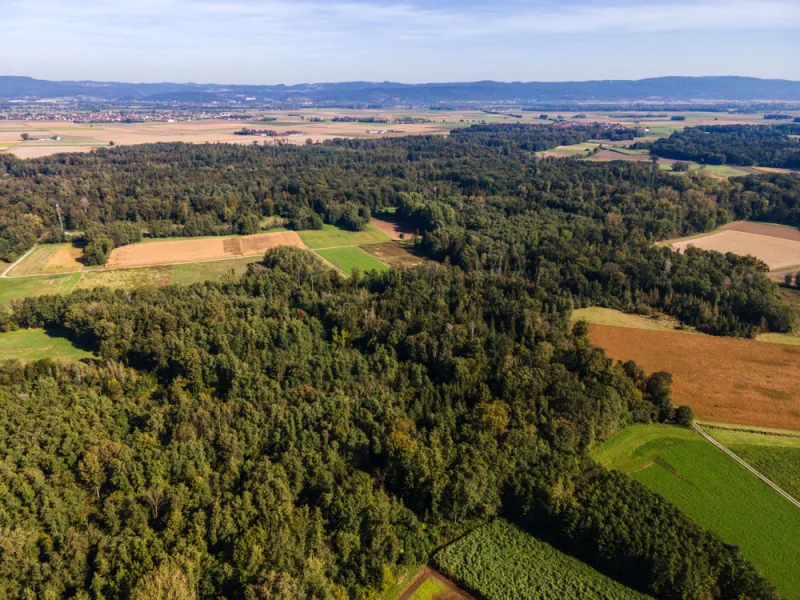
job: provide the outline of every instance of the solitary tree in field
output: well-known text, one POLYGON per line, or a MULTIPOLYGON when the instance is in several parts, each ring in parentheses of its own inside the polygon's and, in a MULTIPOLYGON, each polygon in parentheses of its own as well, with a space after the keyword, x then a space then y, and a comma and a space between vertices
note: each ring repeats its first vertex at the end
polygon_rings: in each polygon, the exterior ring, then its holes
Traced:
POLYGON ((26 133, 22 133, 21 135, 21 139, 24 141, 28 141, 30 138, 30 134, 26 133))

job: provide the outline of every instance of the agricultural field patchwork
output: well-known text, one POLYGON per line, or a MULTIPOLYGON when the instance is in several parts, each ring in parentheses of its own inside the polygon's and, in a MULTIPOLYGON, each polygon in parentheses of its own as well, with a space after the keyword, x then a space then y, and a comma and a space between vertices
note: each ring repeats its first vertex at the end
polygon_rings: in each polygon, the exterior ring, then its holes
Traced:
POLYGON ((668 500, 701 525, 714 532, 727 542, 738 546, 742 552, 779 590, 786 600, 800 600, 800 572, 795 566, 800 563, 800 511, 788 501, 692 430, 657 424, 632 426, 612 437, 594 451, 595 459, 604 466, 625 472, 668 500))
POLYGON ((0 360, 17 359, 27 362, 48 358, 70 362, 76 362, 84 358, 92 358, 93 354, 76 346, 68 339, 53 332, 40 329, 29 329, 0 333, 0 360))
POLYGON ((624 586, 600 573, 584 563, 562 552, 502 519, 495 519, 434 554, 434 564, 445 574, 487 600, 606 600, 612 598, 616 600, 643 600, 650 597, 624 586))

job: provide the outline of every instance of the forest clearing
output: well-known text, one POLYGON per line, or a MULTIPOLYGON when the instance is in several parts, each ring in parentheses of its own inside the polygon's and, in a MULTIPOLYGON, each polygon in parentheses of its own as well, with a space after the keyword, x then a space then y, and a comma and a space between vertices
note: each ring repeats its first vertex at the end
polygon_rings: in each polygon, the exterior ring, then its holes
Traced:
POLYGON ((785 599, 794 600, 800 599, 800 574, 794 566, 800 561, 800 512, 788 501, 692 430, 656 424, 648 425, 634 425, 617 434, 593 451, 594 458, 604 466, 622 471, 661 495, 699 523, 715 532, 724 540, 739 547, 744 555, 777 586, 785 599))

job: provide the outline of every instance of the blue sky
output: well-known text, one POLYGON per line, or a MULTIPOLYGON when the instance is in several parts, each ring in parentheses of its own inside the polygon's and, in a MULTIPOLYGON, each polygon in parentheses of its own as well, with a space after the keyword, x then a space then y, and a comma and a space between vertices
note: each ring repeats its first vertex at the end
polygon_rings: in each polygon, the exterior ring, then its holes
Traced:
POLYGON ((553 81, 599 79, 634 79, 664 75, 746 75, 800 80, 800 0, 497 0, 491 1, 335 0, 0 0, 0 74, 56 79, 83 79, 133 81, 181 81, 266 84, 356 80, 409 82, 492 80, 517 81, 553 81))

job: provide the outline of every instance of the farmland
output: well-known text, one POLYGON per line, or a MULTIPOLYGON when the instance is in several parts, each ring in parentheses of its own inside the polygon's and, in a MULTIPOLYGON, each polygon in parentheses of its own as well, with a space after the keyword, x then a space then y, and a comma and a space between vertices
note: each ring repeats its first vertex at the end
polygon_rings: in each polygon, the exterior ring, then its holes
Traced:
POLYGON ((338 228, 332 225, 324 225, 322 230, 306 230, 298 232, 299 237, 307 247, 314 250, 350 246, 354 246, 384 242, 390 239, 389 235, 370 222, 363 231, 354 232, 338 228))
MULTIPOLYGON (((308 139, 319 142, 339 137, 362 138, 407 135, 446 135, 451 129, 477 123, 540 123, 539 112, 525 112, 520 120, 500 111, 492 114, 477 110, 436 111, 418 108, 414 109, 359 110, 337 109, 307 109, 296 111, 265 111, 264 115, 276 118, 268 126, 278 132, 297 131, 301 132, 280 138, 257 138, 234 134, 244 126, 263 126, 263 122, 208 120, 178 122, 114 123, 101 123, 82 125, 67 122, 25 121, 5 121, 0 123, 0 152, 12 153, 22 158, 31 158, 65 152, 87 152, 99 147, 108 147, 113 140, 116 146, 163 142, 209 143, 220 142, 240 144, 273 143, 278 139, 301 145, 308 139), (388 119, 420 118, 430 121, 425 123, 395 124, 333 121, 337 117, 388 119), (39 137, 59 136, 61 140, 51 140, 22 142, 20 137, 24 132, 39 137), (375 134, 367 132, 377 127, 391 129, 392 133, 375 134)), ((617 123, 648 128, 642 139, 651 140, 666 136, 686 126, 709 124, 763 124, 763 114, 741 115, 724 113, 682 112, 686 120, 681 122, 670 121, 670 116, 650 118, 635 113, 591 112, 586 115, 585 122, 617 123)), ((575 113, 551 114, 554 119, 561 116, 568 121, 575 113)), ((560 155, 570 155, 570 150, 560 155)))
POLYGON ((681 332, 645 330, 592 324, 589 329, 589 336, 593 343, 604 349, 609 356, 617 360, 633 360, 647 371, 669 371, 673 377, 672 393, 675 404, 690 404, 698 417, 716 421, 800 430, 800 397, 797 392, 800 382, 800 348, 783 344, 770 344, 747 340, 700 335, 688 335, 681 332))
POLYGON ((800 561, 800 514, 794 506, 692 430, 662 425, 634 425, 613 437, 595 450, 595 458, 603 465, 625 472, 664 497, 700 524, 708 528, 729 543, 739 546, 745 556, 774 583, 785 597, 791 600, 800 598, 800 574, 794 566, 800 561))
POLYGON ((354 269, 358 269, 362 272, 373 270, 381 271, 390 268, 385 264, 361 248, 356 246, 351 247, 347 247, 318 250, 317 254, 334 266, 348 274, 352 273, 354 269))
POLYGON ((46 331, 39 329, 29 329, 0 333, 0 360, 5 360, 13 358, 25 361, 33 361, 48 358, 69 362, 73 362, 86 358, 92 358, 92 354, 74 345, 70 340, 51 331, 46 331))
POLYGON ((644 599, 649 597, 626 587, 598 572, 579 560, 565 554, 548 544, 530 535, 503 519, 498 519, 482 526, 435 554, 434 563, 447 575, 488 600, 567 600, 644 599))
POLYGON ((796 498, 800 498, 800 436, 780 435, 759 432, 741 431, 726 429, 705 428, 707 433, 734 452, 789 493, 796 498))
POLYGON ((295 232, 277 228, 252 236, 209 237, 176 239, 146 239, 140 243, 118 248, 113 251, 106 268, 86 268, 75 259, 82 252, 70 244, 40 245, 10 271, 8 277, 0 278, 0 310, 7 308, 12 300, 33 296, 69 293, 74 290, 107 287, 115 289, 131 289, 145 285, 189 284, 218 279, 232 270, 235 274, 242 275, 249 264, 260 260, 267 248, 277 245, 310 246, 332 266, 348 275, 356 267, 362 270, 386 270, 389 266, 408 267, 423 263, 422 259, 413 255, 400 243, 392 240, 391 231, 396 238, 405 230, 401 225, 382 221, 377 224, 370 223, 364 231, 354 232, 327 225, 321 230, 295 232), (75 272, 57 273, 65 268, 75 272), (72 265, 63 257, 71 257, 72 265))
POLYGON ((765 262, 772 271, 791 271, 793 266, 800 268, 800 232, 795 228, 772 224, 740 221, 727 224, 712 232, 660 243, 682 252, 689 246, 722 252, 730 252, 741 255, 751 255, 765 262))
POLYGON ((263 255, 266 249, 282 245, 305 247, 299 236, 294 232, 278 232, 240 237, 226 237, 153 242, 120 247, 111 252, 108 263, 108 269, 147 266, 165 264, 193 263, 247 256, 263 255))

